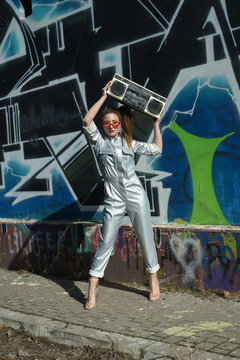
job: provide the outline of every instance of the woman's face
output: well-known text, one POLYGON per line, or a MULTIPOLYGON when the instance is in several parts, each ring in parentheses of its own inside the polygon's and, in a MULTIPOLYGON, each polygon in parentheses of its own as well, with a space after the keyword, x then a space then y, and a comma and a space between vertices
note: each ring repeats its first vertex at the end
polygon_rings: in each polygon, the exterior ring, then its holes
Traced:
POLYGON ((117 114, 113 113, 107 113, 109 114, 105 114, 102 120, 102 125, 105 132, 108 136, 113 138, 118 136, 121 126, 121 122, 117 114))

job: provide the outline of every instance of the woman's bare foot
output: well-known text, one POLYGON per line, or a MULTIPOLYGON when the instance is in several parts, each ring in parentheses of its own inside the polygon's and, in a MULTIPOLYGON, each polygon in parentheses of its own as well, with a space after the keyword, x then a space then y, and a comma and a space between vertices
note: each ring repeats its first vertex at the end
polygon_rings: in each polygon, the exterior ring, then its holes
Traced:
POLYGON ((151 274, 150 275, 150 280, 149 278, 150 288, 150 292, 149 299, 150 301, 154 301, 160 298, 159 279, 158 281, 157 273, 158 272, 151 274))
POLYGON ((97 303, 97 299, 98 289, 99 278, 95 277, 91 277, 89 280, 88 297, 85 305, 85 309, 89 310, 95 308, 97 303))

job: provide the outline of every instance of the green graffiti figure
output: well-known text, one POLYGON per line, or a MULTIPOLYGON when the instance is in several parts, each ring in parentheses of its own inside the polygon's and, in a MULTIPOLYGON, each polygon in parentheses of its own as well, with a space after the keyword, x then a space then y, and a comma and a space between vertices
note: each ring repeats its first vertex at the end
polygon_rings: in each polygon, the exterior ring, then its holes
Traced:
POLYGON ((182 129, 176 122, 177 114, 169 127, 179 138, 181 141, 185 150, 189 163, 192 177, 193 189, 193 206, 192 215, 189 224, 206 224, 225 225, 229 225, 229 223, 223 214, 216 197, 212 179, 212 164, 215 151, 221 142, 228 137, 234 134, 234 132, 228 134, 222 137, 211 139, 199 137, 191 134, 182 129))

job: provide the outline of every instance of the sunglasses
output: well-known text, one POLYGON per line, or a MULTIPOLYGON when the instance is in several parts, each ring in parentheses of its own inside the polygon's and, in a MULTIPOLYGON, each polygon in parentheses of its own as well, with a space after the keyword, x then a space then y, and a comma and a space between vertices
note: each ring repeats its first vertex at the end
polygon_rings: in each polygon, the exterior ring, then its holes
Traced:
POLYGON ((114 121, 110 122, 102 122, 102 126, 106 128, 108 128, 112 125, 115 129, 116 128, 120 125, 120 121, 114 121))

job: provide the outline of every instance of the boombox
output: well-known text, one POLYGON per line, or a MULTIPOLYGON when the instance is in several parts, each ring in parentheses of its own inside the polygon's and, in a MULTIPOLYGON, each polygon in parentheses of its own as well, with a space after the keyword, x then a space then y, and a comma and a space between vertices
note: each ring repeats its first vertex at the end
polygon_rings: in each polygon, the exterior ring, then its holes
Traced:
POLYGON ((147 114, 153 117, 158 118, 166 102, 166 98, 145 88, 138 84, 130 80, 125 78, 118 74, 114 74, 111 87, 108 88, 107 93, 118 101, 131 107, 137 110, 147 114))

